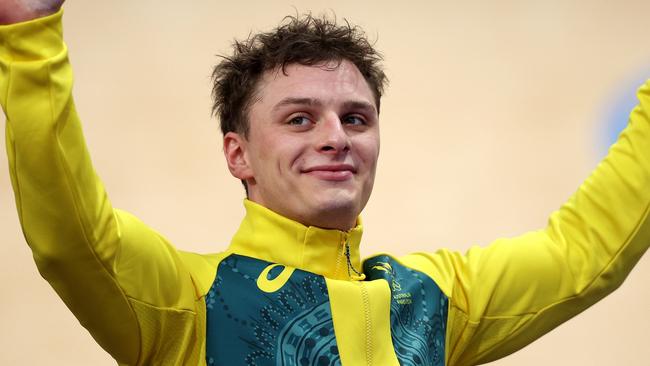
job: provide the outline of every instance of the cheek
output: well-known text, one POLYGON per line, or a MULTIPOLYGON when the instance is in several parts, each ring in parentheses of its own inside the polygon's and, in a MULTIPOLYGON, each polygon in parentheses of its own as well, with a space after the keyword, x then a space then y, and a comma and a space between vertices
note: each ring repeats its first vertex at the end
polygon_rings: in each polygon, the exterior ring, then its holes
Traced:
POLYGON ((253 170, 256 178, 259 182, 266 181, 265 177, 269 175, 269 167, 274 164, 274 154, 277 149, 274 145, 274 140, 268 136, 263 134, 257 134, 251 141, 248 148, 249 158, 249 163, 253 170))
POLYGON ((285 135, 268 135, 260 141, 260 148, 256 150, 256 155, 258 163, 258 169, 266 170, 270 175, 281 175, 290 171, 297 171, 307 161, 305 152, 308 146, 302 139, 295 138, 285 135))
POLYGON ((372 136, 366 136, 358 140, 356 145, 358 154, 363 163, 370 168, 374 168, 377 162, 380 148, 379 139, 372 136))

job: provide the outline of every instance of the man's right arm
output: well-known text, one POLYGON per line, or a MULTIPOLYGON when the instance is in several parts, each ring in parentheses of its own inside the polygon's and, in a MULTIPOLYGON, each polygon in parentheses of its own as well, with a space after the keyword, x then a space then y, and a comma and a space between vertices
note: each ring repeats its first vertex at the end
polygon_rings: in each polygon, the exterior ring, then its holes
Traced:
POLYGON ((91 164, 72 97, 72 73, 65 45, 62 40, 60 12, 46 17, 0 27, 0 101, 6 116, 6 143, 11 177, 18 212, 23 231, 41 275, 47 280, 83 325, 104 348, 121 364, 150 364, 178 346, 195 338, 197 329, 197 299, 191 276, 175 249, 163 238, 130 214, 112 208, 105 191, 91 164))

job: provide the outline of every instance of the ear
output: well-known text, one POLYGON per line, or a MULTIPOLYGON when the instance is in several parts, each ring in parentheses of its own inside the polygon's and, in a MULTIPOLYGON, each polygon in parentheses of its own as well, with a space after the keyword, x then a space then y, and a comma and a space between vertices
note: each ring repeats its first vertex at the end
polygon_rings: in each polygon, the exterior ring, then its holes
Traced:
POLYGON ((234 132, 229 132, 224 136, 223 145, 224 155, 226 159, 230 173, 235 177, 244 181, 252 179, 254 176, 252 168, 249 163, 247 155, 247 140, 239 134, 234 132))

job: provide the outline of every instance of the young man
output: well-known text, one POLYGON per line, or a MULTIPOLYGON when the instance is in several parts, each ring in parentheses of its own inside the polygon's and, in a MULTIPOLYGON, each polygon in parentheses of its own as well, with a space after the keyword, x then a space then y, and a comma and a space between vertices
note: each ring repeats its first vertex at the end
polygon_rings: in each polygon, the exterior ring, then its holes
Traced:
POLYGON ((61 34, 59 3, 1 1, 0 21, 11 25, 0 28, 0 97, 7 119, 7 142, 11 176, 22 226, 40 271, 100 345, 121 364, 132 365, 467 365, 491 361, 517 350, 590 305, 617 287, 650 244, 650 224, 648 220, 650 169, 650 88, 643 87, 629 126, 606 159, 561 209, 552 215, 547 228, 469 251, 466 255, 447 251, 394 258, 385 254, 360 261, 361 226, 358 217, 370 196, 379 149, 378 115, 384 78, 376 53, 357 29, 308 18, 296 19, 274 31, 255 36, 237 46, 234 55, 215 68, 215 108, 221 118, 226 159, 232 175, 244 182, 247 192, 246 215, 227 252, 206 256, 181 252, 130 214, 112 208, 90 163, 71 96, 72 76, 61 34))

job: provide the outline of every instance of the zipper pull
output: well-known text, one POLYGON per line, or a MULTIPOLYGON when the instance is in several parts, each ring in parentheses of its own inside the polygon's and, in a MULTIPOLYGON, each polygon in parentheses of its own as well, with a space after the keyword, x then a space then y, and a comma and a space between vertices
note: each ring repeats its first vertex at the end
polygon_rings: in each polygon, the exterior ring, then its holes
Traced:
POLYGON ((362 277, 362 274, 356 270, 353 266, 351 262, 349 241, 347 239, 345 242, 345 254, 347 262, 347 266, 348 276, 352 278, 351 271, 353 271, 358 277, 362 277))

